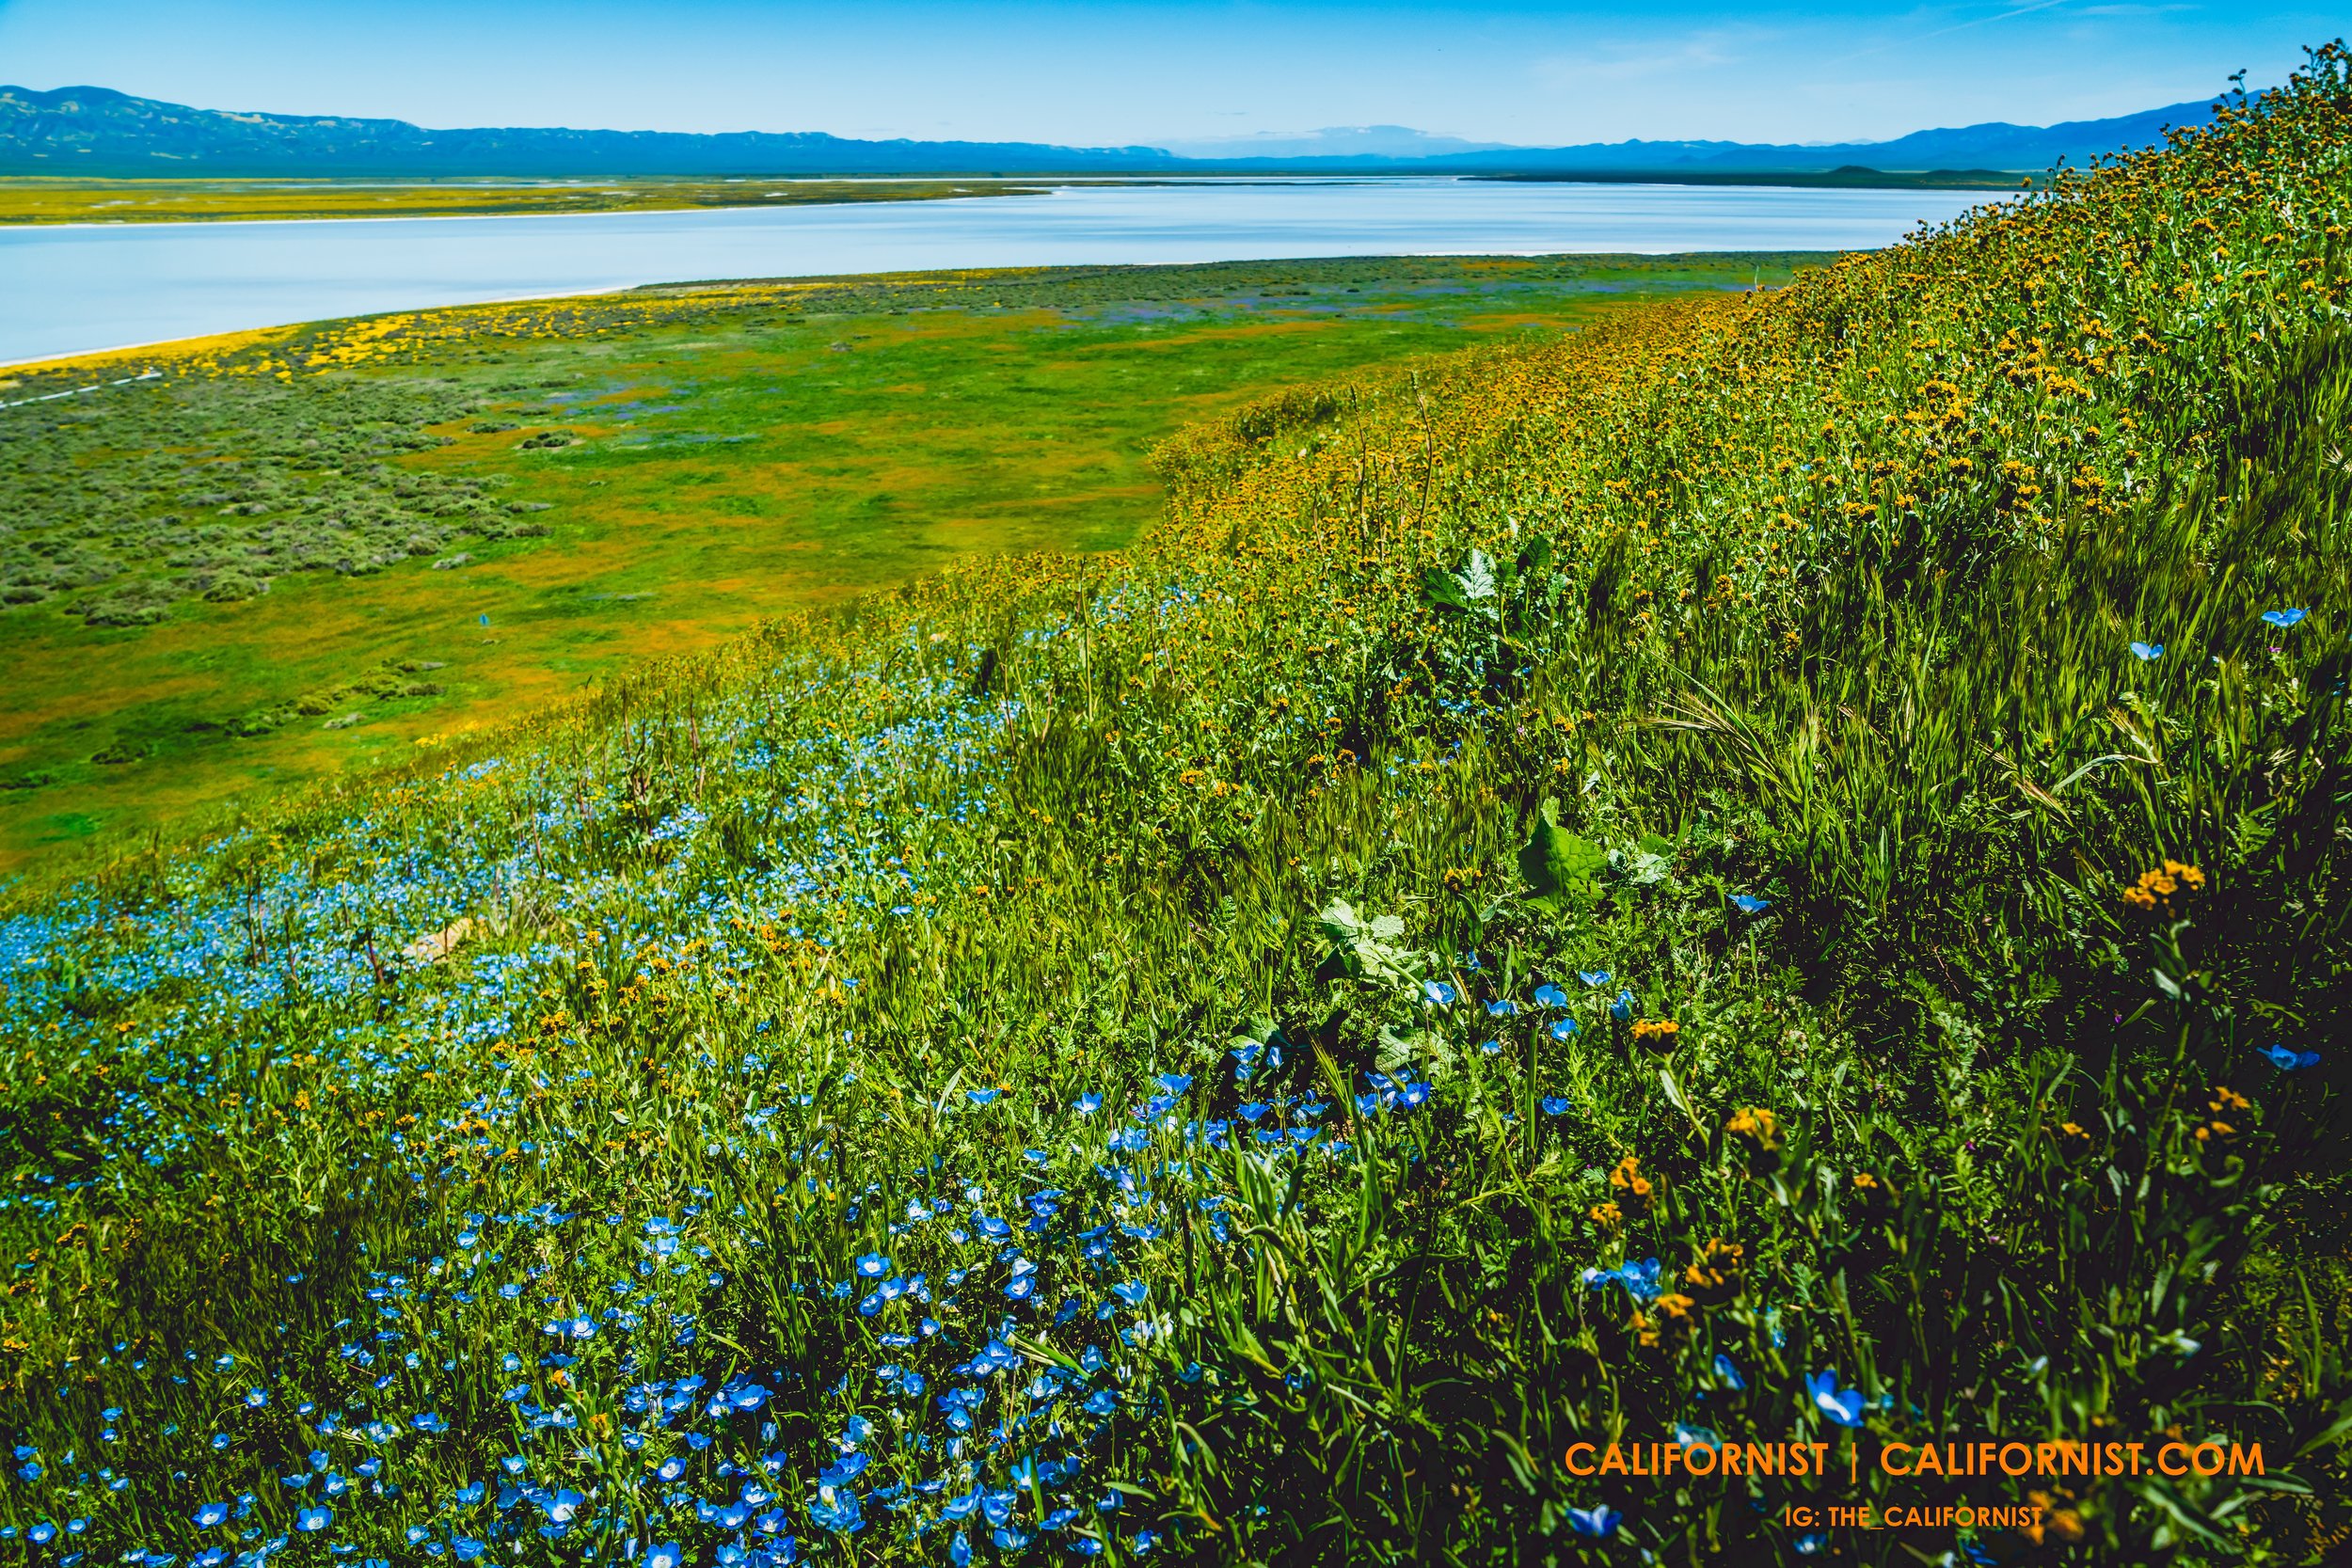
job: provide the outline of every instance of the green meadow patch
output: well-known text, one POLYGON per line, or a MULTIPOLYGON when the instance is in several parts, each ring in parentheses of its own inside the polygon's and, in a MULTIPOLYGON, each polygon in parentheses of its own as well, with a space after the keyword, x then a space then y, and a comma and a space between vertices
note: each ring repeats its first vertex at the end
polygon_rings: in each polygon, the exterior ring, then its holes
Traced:
MULTIPOLYGON (((1154 514, 1161 492, 1145 461, 1152 441, 1279 386, 1450 347, 1476 335, 1569 328, 1630 300, 1786 278, 1800 257, 1322 262, 1005 274, 812 286, 661 291, 548 306, 516 329, 514 307, 302 329, 318 355, 248 347, 95 394, 0 409, 0 484, 15 505, 0 537, 0 642, 20 680, 0 735, 0 767, 51 776, 100 819, 134 829, 233 797, 383 761, 421 736, 513 716, 649 656, 707 646, 783 611, 906 579, 973 552, 1116 548, 1154 514), (387 660, 444 662, 443 700, 429 709, 349 730, 254 722, 387 660), (202 705, 216 745, 173 744, 168 779, 90 764, 121 733, 156 728, 164 693, 202 705), (550 613, 599 622, 552 633, 550 613)), ((17 828, 56 810, 56 786, 45 800, 0 800, 0 861, 23 862, 37 846, 17 828)), ((82 386, 73 369, 42 368, 8 397, 82 386)))

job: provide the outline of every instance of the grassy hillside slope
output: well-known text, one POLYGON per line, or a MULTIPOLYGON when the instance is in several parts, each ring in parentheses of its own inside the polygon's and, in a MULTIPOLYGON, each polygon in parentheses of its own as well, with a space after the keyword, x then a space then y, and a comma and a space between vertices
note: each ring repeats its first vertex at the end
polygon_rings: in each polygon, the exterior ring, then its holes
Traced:
POLYGON ((6 1436, 0 1519, 49 1558, 354 1560, 1551 1562, 2320 1561, 2346 1538, 2344 1173, 2347 752, 2352 87, 2334 46, 2291 87, 2174 144, 1761 296, 1661 306, 1558 343, 1474 352, 1415 379, 1295 392, 1167 448, 1171 516, 1127 555, 980 562, 834 619, 779 627, 392 782, 183 854, 135 860, 8 922, 6 1436), (1888 1474, 1888 1444, 2051 1443, 2103 1470, 2003 1481, 1888 1474), (1729 1445, 1819 1444, 1829 1476, 1723 1474, 1729 1445), (1867 1532, 1794 1511, 1865 1501, 1930 1511, 1867 1532), (1671 1449, 1671 1481, 1602 1467, 1610 1441, 1671 1449), (2159 1472, 2159 1445, 2212 1439, 2215 1474, 2159 1472), (1945 1504, 2001 1502, 2032 1518, 1957 1528, 1945 1504))

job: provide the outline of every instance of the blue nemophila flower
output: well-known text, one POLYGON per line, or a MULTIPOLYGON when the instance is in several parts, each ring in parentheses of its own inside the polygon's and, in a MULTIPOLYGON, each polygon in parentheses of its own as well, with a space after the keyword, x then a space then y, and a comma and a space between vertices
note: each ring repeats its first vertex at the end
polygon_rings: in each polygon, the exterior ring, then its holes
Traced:
POLYGON ((1559 1041, 1565 1041, 1581 1032, 1581 1026, 1573 1017, 1564 1017, 1555 1021, 1549 1025, 1549 1032, 1552 1038, 1559 1041))
POLYGON ((199 1506, 193 1516, 193 1521, 199 1528, 207 1528, 223 1524, 229 1518, 229 1506, 224 1502, 208 1502, 199 1506))
POLYGON ((1745 1383, 1735 1363, 1724 1354, 1717 1353, 1713 1359, 1713 1370, 1720 1384, 1726 1388, 1737 1391, 1744 1389, 1745 1383))
POLYGON ((1612 1284, 1621 1285, 1635 1301, 1645 1303, 1657 1297, 1661 1264, 1653 1258, 1637 1262, 1629 1260, 1613 1271, 1588 1267, 1580 1277, 1591 1289, 1603 1289, 1612 1284))
POLYGON ((984 1107, 991 1104, 1001 1096, 1002 1090, 994 1088, 975 1088, 966 1090, 968 1100, 976 1105, 984 1107))
POLYGON ((1421 986, 1422 999, 1428 1005, 1434 1006, 1447 1006, 1456 1000, 1457 993, 1453 986, 1446 982, 1435 980, 1423 980, 1421 986))
POLYGON ((809 1518, 819 1528, 835 1534, 852 1534, 862 1528, 865 1523, 858 1496, 852 1491, 820 1486, 817 1498, 809 1504, 809 1518))
POLYGON ((1835 1424, 1851 1428, 1861 1426, 1866 1402, 1857 1388, 1837 1388, 1836 1372, 1832 1370, 1813 1374, 1807 1381, 1807 1388, 1813 1406, 1835 1424))
POLYGON ((258 1409, 266 1405, 269 1402, 270 1395, 266 1390, 259 1388, 249 1388, 245 1397, 244 1402, 247 1408, 258 1409))
POLYGON ((1079 1115, 1089 1116, 1100 1110, 1104 1102, 1103 1095, 1097 1092, 1090 1091, 1081 1095, 1072 1107, 1079 1115))
POLYGON ((674 1455, 664 1460, 656 1470, 657 1477, 664 1482, 675 1482, 686 1474, 687 1465, 683 1457, 674 1455))
POLYGON ((1606 1538, 1613 1533, 1621 1521, 1621 1516, 1613 1507, 1603 1504, 1591 1509, 1571 1509, 1565 1512, 1569 1522, 1576 1533, 1595 1538, 1606 1538))
POLYGON ((855 1260, 856 1273, 859 1276, 868 1278, 882 1278, 890 1273, 891 1259, 878 1253, 869 1253, 859 1257, 855 1260))
POLYGON ((1539 1006, 1549 1008, 1559 1008, 1567 1006, 1567 996, 1557 985, 1547 983, 1537 988, 1533 995, 1533 1002, 1539 1006))
POLYGON ((2316 1066, 2322 1057, 2316 1051, 2298 1051, 2275 1042, 2264 1048, 2260 1053, 2267 1057, 2275 1067, 2283 1071, 2292 1071, 2316 1066))
POLYGON ((644 1568, 683 1568, 685 1558, 681 1544, 675 1542, 659 1544, 651 1546, 644 1560, 644 1568))
POLYGON ((1156 1081, 1167 1095, 1172 1098, 1182 1096, 1192 1086, 1193 1077, 1188 1074, 1163 1073, 1156 1076, 1156 1081))
POLYGON ((1730 901, 1740 912, 1750 914, 1758 913, 1770 907, 1770 900, 1746 894, 1734 894, 1729 895, 1730 901))
POLYGON ((1492 1038, 1480 1042, 1478 1049, 1484 1055, 1495 1055, 1500 1053, 1502 1048, 1499 1039, 1492 1038))
POLYGON ((1582 983, 1589 988, 1596 989, 1607 985, 1613 978, 1612 973, 1606 970, 1578 971, 1578 976, 1582 983))
POLYGON ((1571 1107, 1571 1101, 1564 1096, 1544 1096, 1539 1103, 1546 1114, 1556 1117, 1567 1114, 1571 1107))
POLYGON ((2144 662, 2152 662, 2161 657, 2165 651, 2164 644, 2140 641, 2133 641, 2130 645, 2130 651, 2136 657, 2144 662))
POLYGON ((1139 1280, 1115 1284, 1111 1288, 1111 1293, 1131 1307, 1140 1307, 1149 1294, 1148 1285, 1139 1280))
POLYGON ((324 1505, 300 1509, 296 1516, 296 1528, 306 1533, 313 1533, 325 1530, 333 1523, 334 1514, 332 1510, 324 1505))
POLYGON ((1612 1017, 1621 1023, 1629 1021, 1637 1005, 1637 1000, 1630 989, 1621 989, 1615 1000, 1611 1004, 1610 1010, 1612 1017))
POLYGON ((1500 1018, 1515 1016, 1518 1010, 1518 1005, 1511 999, 1498 997, 1487 1001, 1484 1006, 1489 1017, 1500 1018))
POLYGON ((2297 625, 2307 617, 2308 610, 2304 608, 2291 608, 2265 611, 2262 616, 2263 621, 2276 627, 2288 628, 2297 625))
POLYGON ((844 1456, 818 1475, 818 1484, 823 1487, 844 1487, 853 1481, 867 1469, 871 1462, 869 1457, 861 1452, 853 1452, 844 1456))

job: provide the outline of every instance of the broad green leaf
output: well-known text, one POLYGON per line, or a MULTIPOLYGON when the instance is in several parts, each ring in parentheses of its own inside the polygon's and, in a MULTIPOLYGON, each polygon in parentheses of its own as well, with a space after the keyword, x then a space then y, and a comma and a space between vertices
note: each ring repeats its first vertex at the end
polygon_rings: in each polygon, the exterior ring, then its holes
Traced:
POLYGON ((1473 549, 1459 578, 1462 593, 1469 600, 1475 601, 1493 597, 1497 591, 1493 564, 1481 550, 1473 549))
POLYGON ((1465 595, 1462 583, 1454 575, 1438 567, 1429 567, 1423 573, 1422 591, 1423 598, 1432 608, 1443 610, 1466 611, 1470 609, 1470 600, 1465 595))
POLYGON ((1598 901, 1600 889, 1594 876, 1608 863, 1608 856, 1595 845, 1557 826, 1557 800, 1547 799, 1530 840, 1518 855, 1519 869, 1536 902, 1555 904, 1565 903, 1588 908, 1598 901))

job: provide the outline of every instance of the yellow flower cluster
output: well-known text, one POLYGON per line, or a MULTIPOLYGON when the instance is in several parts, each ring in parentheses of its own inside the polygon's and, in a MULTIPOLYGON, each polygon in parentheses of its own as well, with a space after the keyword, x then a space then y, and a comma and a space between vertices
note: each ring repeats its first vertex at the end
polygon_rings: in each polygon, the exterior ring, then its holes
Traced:
POLYGON ((1748 1107, 1736 1111, 1726 1123, 1726 1131, 1760 1152, 1772 1152, 1779 1148, 1782 1140, 1774 1114, 1767 1109, 1748 1107))
POLYGON ((1674 1020, 1639 1020, 1631 1025, 1631 1037, 1634 1042, 1661 1051, 1672 1050, 1679 1041, 1679 1024, 1674 1020))
POLYGON ((1609 1182, 1616 1196, 1613 1206, 1622 1206, 1623 1210, 1637 1216, 1646 1212, 1653 1195, 1653 1185, 1647 1178, 1641 1174, 1637 1158, 1628 1154, 1610 1174, 1609 1182))
POLYGON ((2169 911, 2176 897, 2196 894, 2204 888, 2204 874, 2196 866, 2168 859, 2161 866, 2141 873, 2134 885, 2124 890, 2122 896, 2124 903, 2143 912, 2153 911, 2160 908, 2169 911))

